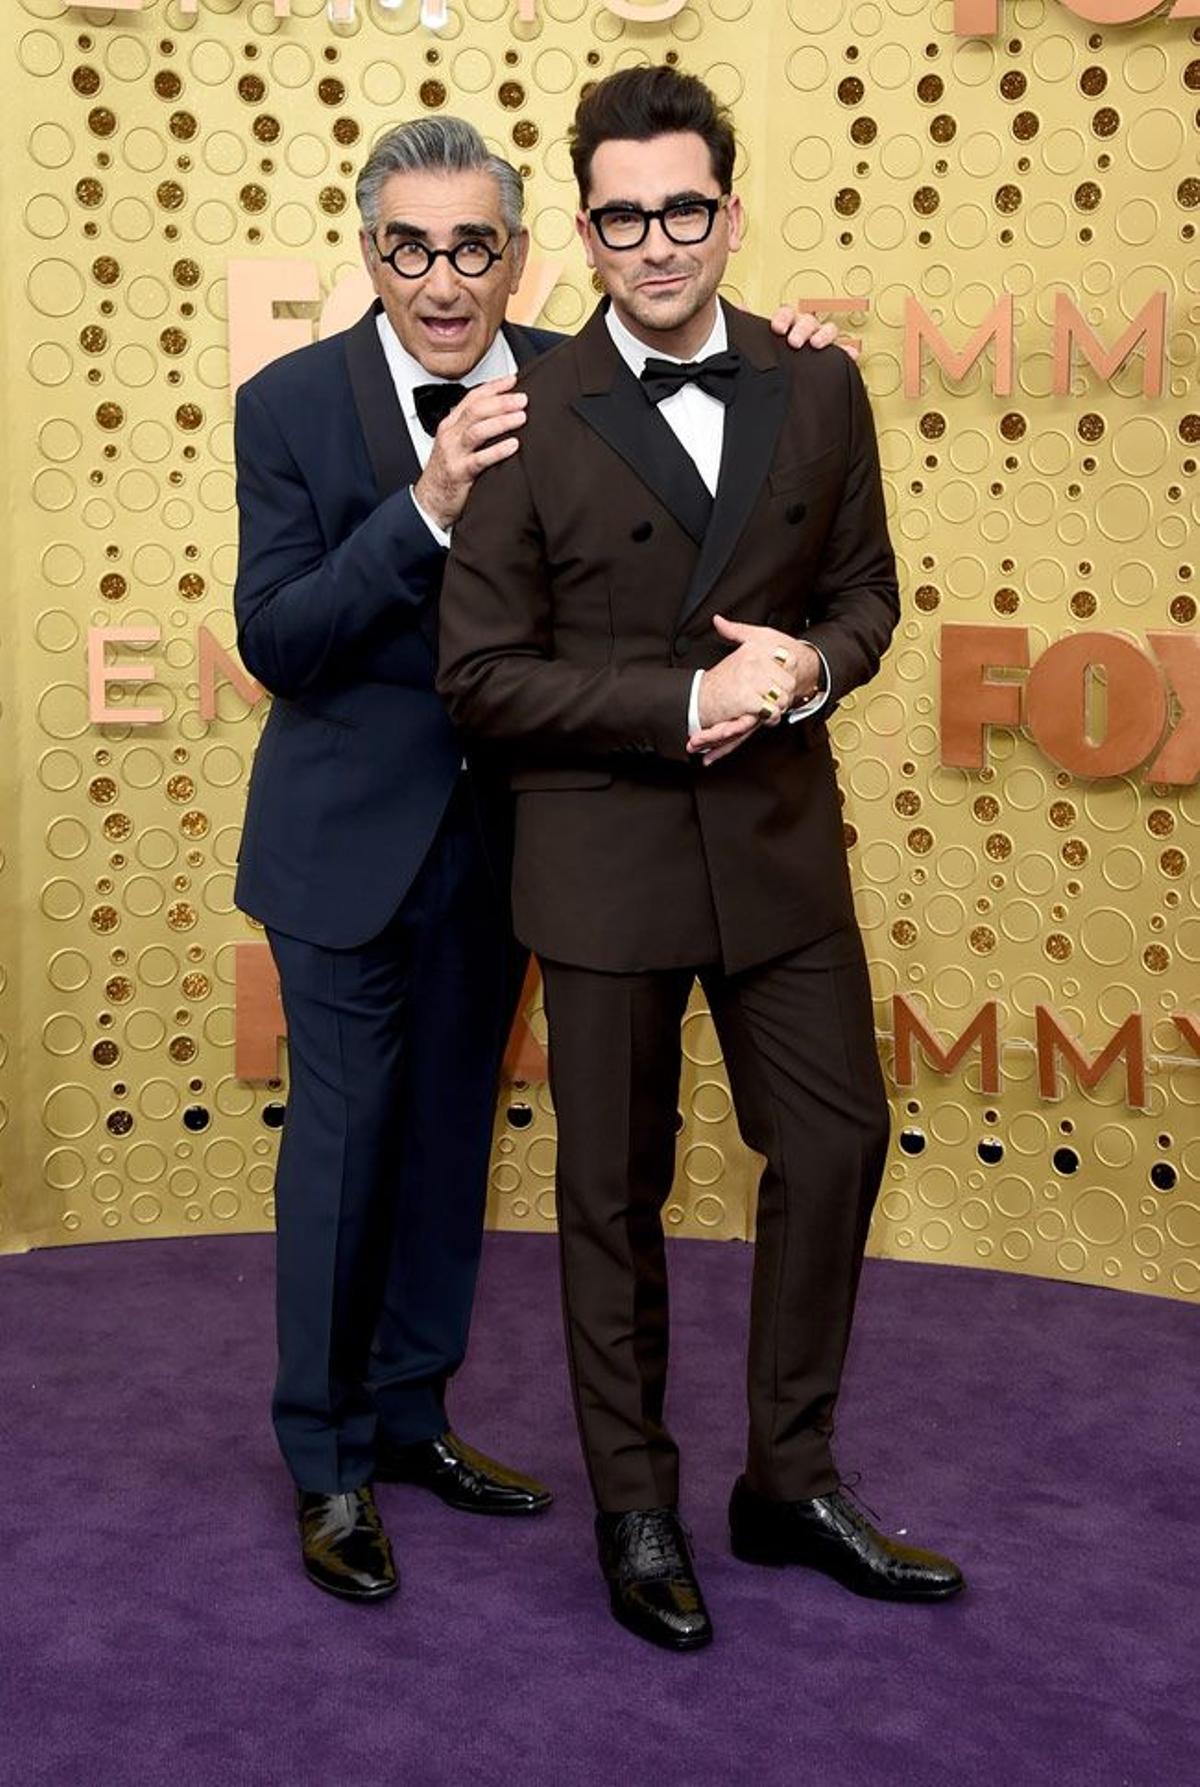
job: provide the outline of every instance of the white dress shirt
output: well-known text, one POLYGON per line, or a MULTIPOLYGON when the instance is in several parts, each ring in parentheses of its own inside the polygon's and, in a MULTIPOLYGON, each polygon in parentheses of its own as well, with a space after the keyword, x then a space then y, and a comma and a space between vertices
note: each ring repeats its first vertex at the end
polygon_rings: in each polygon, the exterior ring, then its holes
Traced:
MULTIPOLYGON (((427 466, 433 450, 434 440, 426 431, 418 418, 413 394, 418 385, 460 383, 468 388, 516 372, 515 358, 502 332, 498 332, 484 356, 472 370, 457 380, 448 380, 430 373, 402 345, 385 313, 381 311, 376 320, 377 330, 409 434, 422 470, 427 466)), ((448 549, 451 533, 437 524, 422 508, 413 494, 413 505, 438 543, 448 549)))
MULTIPOLYGON (((656 406, 691 459, 711 496, 716 497, 724 442, 726 406, 694 383, 689 383, 656 406)), ((625 326, 610 303, 605 318, 609 333, 620 355, 639 380, 646 361, 652 356, 683 365, 680 357, 656 351, 647 346, 625 326)), ((696 362, 727 349, 728 339, 724 311, 718 304, 715 324, 706 342, 693 357, 696 362)), ((807 702, 789 709, 788 721, 795 721, 817 712, 828 699, 829 679, 825 657, 821 656, 823 688, 807 702)), ((700 730, 699 695, 704 671, 696 671, 691 686, 687 717, 689 737, 700 730)))

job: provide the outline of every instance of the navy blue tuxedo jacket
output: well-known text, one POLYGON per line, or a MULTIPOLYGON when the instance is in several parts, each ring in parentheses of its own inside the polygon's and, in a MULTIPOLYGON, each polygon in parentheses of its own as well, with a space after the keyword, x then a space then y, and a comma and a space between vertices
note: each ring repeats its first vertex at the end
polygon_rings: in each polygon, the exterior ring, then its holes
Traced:
MULTIPOLYGON (((428 851, 463 761, 464 747, 435 691, 437 607, 446 557, 411 501, 420 470, 378 335, 378 302, 353 328, 271 363, 239 389, 235 433, 240 539, 235 601, 240 657, 275 698, 253 763, 235 894, 241 908, 273 929, 328 948, 352 948, 377 935, 396 911, 428 851)), ((505 325, 505 334, 519 367, 560 340, 558 335, 505 325)))

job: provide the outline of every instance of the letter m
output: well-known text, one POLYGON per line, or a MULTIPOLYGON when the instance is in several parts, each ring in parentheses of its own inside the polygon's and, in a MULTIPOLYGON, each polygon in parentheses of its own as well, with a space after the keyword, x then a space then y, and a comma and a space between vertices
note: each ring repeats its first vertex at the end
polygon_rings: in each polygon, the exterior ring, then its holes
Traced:
POLYGON ((995 342, 994 394, 1009 396, 1013 388, 1014 364, 1013 326, 1014 308, 1012 294, 1007 294, 999 299, 961 352, 952 349, 920 301, 910 294, 907 299, 904 356, 904 389, 906 398, 920 397, 922 387, 922 348, 926 345, 948 379, 957 383, 963 379, 991 342, 995 342))
POLYGON ((1133 1108, 1144 1108, 1146 1104, 1146 1081, 1144 1027, 1141 1011, 1135 1011, 1119 1026, 1099 1056, 1091 1059, 1081 1046, 1067 1034, 1062 1021, 1051 1008, 1038 1004, 1036 1008, 1036 1025, 1039 1092, 1044 1099, 1055 1100, 1061 1096, 1058 1080, 1057 1059, 1060 1053, 1074 1070, 1079 1086, 1086 1092, 1092 1092, 1120 1056, 1124 1058, 1126 1083, 1126 1102, 1133 1108))
POLYGON ((979 1043, 981 1054, 981 1091, 996 1096, 1000 1090, 998 1010, 996 1001, 987 1001, 962 1033, 945 1049, 906 995, 896 994, 893 1001, 894 1046, 893 1079, 898 1086, 909 1087, 916 1083, 914 1044, 919 1043, 923 1052, 936 1071, 943 1074, 951 1073, 974 1044, 979 1043))
POLYGON ((1059 396, 1069 396, 1071 391, 1072 351, 1076 345, 1101 380, 1109 381, 1140 344, 1145 343, 1143 394, 1148 397, 1160 397, 1164 381, 1167 293, 1160 290, 1152 295, 1111 350, 1106 350, 1069 297, 1060 291, 1056 298, 1053 368, 1053 392, 1059 396))

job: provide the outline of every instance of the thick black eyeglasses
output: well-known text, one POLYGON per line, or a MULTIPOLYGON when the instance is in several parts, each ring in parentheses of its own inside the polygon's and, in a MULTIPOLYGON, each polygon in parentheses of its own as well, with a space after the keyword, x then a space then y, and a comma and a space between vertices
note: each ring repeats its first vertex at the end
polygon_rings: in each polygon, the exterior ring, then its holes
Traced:
POLYGON ((466 238, 451 248, 434 250, 418 240, 401 239, 387 253, 375 242, 376 251, 381 261, 390 266, 399 277, 412 280, 424 277, 432 268, 437 259, 446 257, 457 274, 465 278, 479 278, 486 274, 502 258, 512 240, 511 235, 498 250, 480 238, 466 238))
POLYGON ((711 233, 718 213, 727 203, 726 196, 716 198, 691 198, 677 201, 657 210, 646 210, 625 204, 610 204, 589 210, 588 217, 604 245, 612 250, 621 251, 637 248, 646 240, 652 221, 657 220, 668 240, 679 245, 695 245, 706 240, 711 233))

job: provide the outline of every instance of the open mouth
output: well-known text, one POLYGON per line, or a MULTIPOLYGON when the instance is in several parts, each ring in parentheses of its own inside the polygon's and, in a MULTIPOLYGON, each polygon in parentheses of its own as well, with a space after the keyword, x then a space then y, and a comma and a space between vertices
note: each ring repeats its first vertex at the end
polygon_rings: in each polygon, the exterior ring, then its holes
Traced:
POLYGON ((457 345, 464 339, 470 327, 470 319, 462 317, 423 316, 419 319, 423 328, 433 341, 448 345, 457 345))

